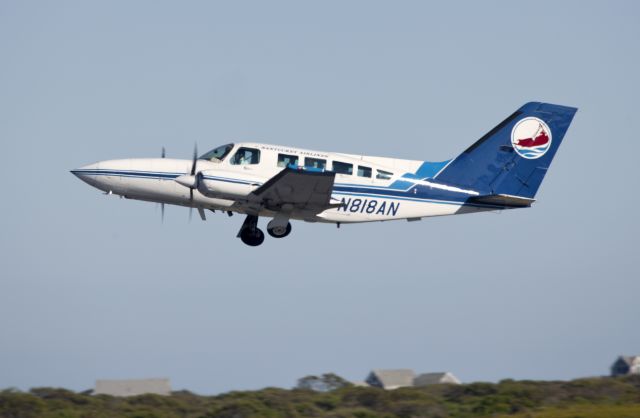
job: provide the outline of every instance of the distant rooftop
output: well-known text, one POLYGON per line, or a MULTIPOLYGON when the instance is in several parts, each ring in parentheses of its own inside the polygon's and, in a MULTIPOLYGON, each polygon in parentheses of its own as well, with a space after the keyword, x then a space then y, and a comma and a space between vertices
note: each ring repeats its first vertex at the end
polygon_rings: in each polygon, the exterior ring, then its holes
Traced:
POLYGON ((169 379, 163 378, 153 378, 151 379, 138 379, 116 380, 97 380, 93 394, 96 395, 102 395, 100 394, 123 397, 147 394, 170 395, 171 389, 169 379))
POLYGON ((444 383, 453 384, 459 384, 461 383, 452 373, 448 372, 438 372, 434 373, 427 373, 421 374, 414 379, 414 386, 424 386, 434 384, 446 384, 444 383))
POLYGON ((611 376, 636 375, 640 375, 640 356, 628 356, 620 355, 616 360, 611 367, 611 376))
POLYGON ((366 381, 369 385, 383 388, 384 389, 394 389, 402 387, 412 386, 415 375, 412 369, 378 369, 372 371, 367 378, 366 381))

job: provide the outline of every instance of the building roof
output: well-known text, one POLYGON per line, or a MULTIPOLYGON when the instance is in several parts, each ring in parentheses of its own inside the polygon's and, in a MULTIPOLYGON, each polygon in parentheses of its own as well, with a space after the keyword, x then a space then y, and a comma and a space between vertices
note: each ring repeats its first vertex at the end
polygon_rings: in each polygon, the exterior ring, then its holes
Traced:
POLYGON ((415 375, 412 369, 378 369, 372 371, 367 380, 368 384, 372 384, 371 379, 372 375, 377 380, 384 389, 393 389, 401 387, 412 386, 415 375))
POLYGON ((619 359, 622 359, 627 365, 631 366, 636 363, 639 362, 640 362, 640 356, 620 356, 619 359))
POLYGON ((414 379, 414 385, 419 386, 434 384, 450 383, 451 384, 459 384, 461 383, 452 373, 448 372, 436 372, 434 373, 425 373, 421 374, 414 379))
POLYGON ((117 380, 97 380, 94 392, 95 396, 101 394, 115 396, 133 396, 147 394, 170 395, 171 389, 169 379, 161 378, 153 379, 139 379, 117 380))

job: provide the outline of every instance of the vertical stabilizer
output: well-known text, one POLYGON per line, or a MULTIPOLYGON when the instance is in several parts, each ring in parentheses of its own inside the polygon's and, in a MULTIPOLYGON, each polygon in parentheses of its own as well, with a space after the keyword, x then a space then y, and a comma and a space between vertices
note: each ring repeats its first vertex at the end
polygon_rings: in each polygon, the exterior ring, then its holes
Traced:
POLYGON ((524 105, 481 138, 448 164, 435 178, 440 182, 463 188, 473 189, 482 194, 518 196, 533 199, 556 153, 577 110, 576 108, 537 102, 531 102, 524 105))

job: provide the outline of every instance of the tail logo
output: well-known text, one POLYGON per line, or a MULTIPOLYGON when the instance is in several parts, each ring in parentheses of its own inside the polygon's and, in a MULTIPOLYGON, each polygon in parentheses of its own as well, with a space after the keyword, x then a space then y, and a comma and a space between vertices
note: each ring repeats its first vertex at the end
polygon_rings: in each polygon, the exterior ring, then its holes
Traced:
POLYGON ((552 141, 552 136, 551 131, 545 122, 535 117, 528 117, 519 121, 514 127, 511 134, 511 142, 514 149, 520 156, 526 159, 536 159, 542 157, 550 148, 552 141))

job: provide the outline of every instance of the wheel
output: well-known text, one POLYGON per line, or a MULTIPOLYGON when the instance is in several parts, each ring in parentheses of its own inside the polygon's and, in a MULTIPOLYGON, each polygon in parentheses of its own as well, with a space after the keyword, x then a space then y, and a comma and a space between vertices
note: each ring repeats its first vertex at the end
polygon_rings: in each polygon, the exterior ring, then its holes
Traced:
POLYGON ((267 227, 267 232, 268 230, 269 235, 275 238, 283 238, 289 235, 292 229, 290 222, 288 222, 286 226, 286 227, 279 226, 275 227, 267 227))
POLYGON ((250 246, 258 246, 263 243, 264 239, 264 233, 258 228, 253 229, 247 228, 241 232, 240 237, 243 243, 250 246))

